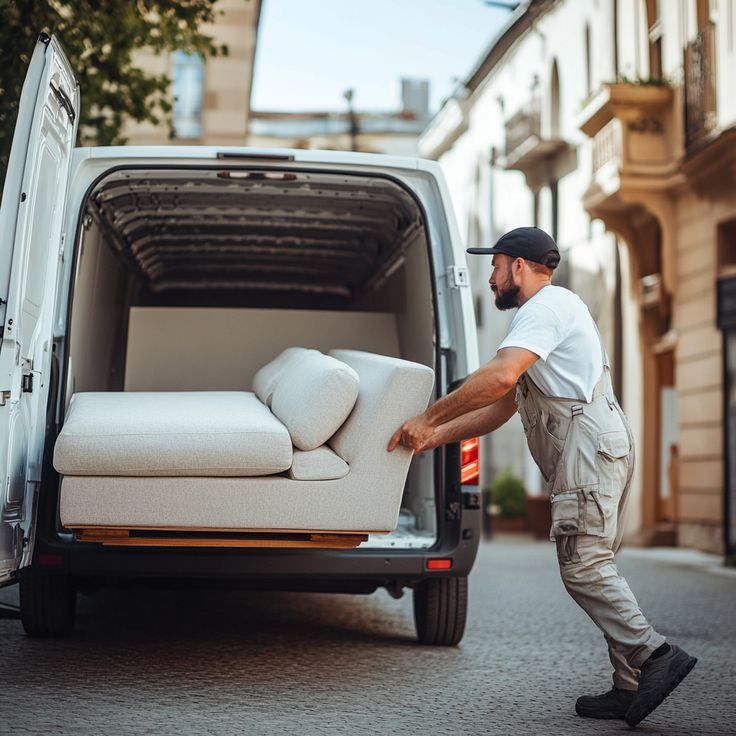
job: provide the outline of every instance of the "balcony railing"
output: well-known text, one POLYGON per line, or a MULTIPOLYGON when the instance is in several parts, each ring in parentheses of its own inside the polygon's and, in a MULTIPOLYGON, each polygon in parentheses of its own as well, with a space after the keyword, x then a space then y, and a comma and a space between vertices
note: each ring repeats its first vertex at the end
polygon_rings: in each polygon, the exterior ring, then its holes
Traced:
POLYGON ((613 162, 620 166, 621 158, 621 125, 620 120, 614 118, 604 125, 594 136, 592 145, 593 173, 598 172, 606 163, 613 162))
POLYGON ((506 156, 510 157, 528 141, 533 138, 537 139, 541 138, 541 110, 539 100, 534 99, 522 108, 505 123, 505 135, 506 139, 505 152, 506 156))
POLYGON ((685 136, 686 146, 690 147, 708 134, 716 125, 715 49, 715 25, 709 22, 686 48, 684 62, 685 120, 685 136))

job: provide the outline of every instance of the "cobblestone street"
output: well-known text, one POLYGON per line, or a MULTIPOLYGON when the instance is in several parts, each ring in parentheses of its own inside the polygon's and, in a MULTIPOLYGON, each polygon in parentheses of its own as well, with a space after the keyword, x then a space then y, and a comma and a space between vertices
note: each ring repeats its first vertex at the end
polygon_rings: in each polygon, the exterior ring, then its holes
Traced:
MULTIPOLYGON (((108 590, 81 599, 75 636, 65 640, 34 640, 25 636, 18 620, 0 620, 2 682, 0 730, 4 733, 135 734, 616 734, 630 731, 623 721, 593 722, 574 715, 574 701, 579 694, 603 692, 609 688, 609 666, 602 637, 567 596, 558 577, 551 544, 506 537, 483 545, 471 578, 470 614, 465 638, 457 649, 422 647, 414 639, 410 594, 397 602, 381 590, 371 597, 264 593, 108 590)), ((678 690, 636 730, 644 734, 733 734, 736 728, 733 686, 736 681, 736 576, 658 559, 656 550, 622 552, 619 564, 655 627, 700 659, 696 668, 678 690)), ((5 589, 0 595, 5 603, 16 603, 16 589, 5 589)))

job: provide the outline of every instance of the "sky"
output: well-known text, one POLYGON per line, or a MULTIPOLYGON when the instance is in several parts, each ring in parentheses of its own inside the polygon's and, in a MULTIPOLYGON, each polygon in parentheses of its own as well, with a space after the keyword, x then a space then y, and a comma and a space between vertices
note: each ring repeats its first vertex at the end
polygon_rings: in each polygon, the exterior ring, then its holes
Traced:
POLYGON ((466 78, 509 16, 510 11, 488 6, 481 0, 263 0, 256 52, 251 108, 257 111, 343 111, 347 105, 342 93, 349 88, 354 88, 354 106, 357 111, 394 110, 400 108, 400 78, 429 78, 431 111, 436 112, 460 81, 466 78))

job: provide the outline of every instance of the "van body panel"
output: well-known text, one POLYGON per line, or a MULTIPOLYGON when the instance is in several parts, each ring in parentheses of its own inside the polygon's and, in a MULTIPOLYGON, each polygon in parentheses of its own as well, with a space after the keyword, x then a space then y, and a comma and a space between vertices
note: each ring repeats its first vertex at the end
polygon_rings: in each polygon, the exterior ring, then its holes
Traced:
POLYGON ((9 582, 14 571, 30 562, 33 549, 33 518, 45 444, 46 410, 53 349, 52 340, 55 295, 63 256, 63 226, 71 160, 78 125, 79 93, 77 82, 58 42, 42 34, 37 41, 22 92, 0 213, 0 298, 2 302, 2 338, 0 349, 0 475, 3 483, 0 499, 0 585, 9 582))
MULTIPOLYGON (((56 298, 54 331, 59 359, 63 361, 69 329, 69 307, 79 262, 73 255, 82 245, 84 234, 83 216, 88 197, 99 182, 114 171, 139 169, 188 170, 203 167, 212 170, 287 170, 388 178, 406 189, 420 206, 426 222, 436 310, 437 398, 450 390, 450 385, 470 374, 478 365, 473 309, 469 286, 456 282, 455 269, 466 269, 465 248, 460 239, 440 168, 433 162, 371 154, 316 151, 295 151, 186 146, 154 147, 129 147, 79 148, 74 151, 71 170, 65 236, 68 246, 56 298), (238 154, 238 158, 217 158, 223 152, 238 154)), ((476 493, 475 487, 459 487, 459 447, 449 446, 432 453, 439 484, 437 502, 438 524, 436 542, 429 547, 371 546, 341 551, 311 550, 295 551, 221 550, 114 549, 76 541, 57 524, 54 493, 44 507, 36 554, 62 556, 64 564, 52 571, 86 577, 152 577, 162 579, 173 577, 216 581, 222 584, 266 586, 272 584, 295 590, 312 580, 348 590, 350 581, 363 581, 367 587, 390 584, 411 584, 427 576, 426 559, 433 556, 453 557, 453 569, 432 575, 467 575, 474 561, 480 530, 480 514, 475 505, 466 506, 465 499, 476 493)), ((56 430, 64 418, 64 389, 57 394, 56 430)), ((52 431, 47 440, 52 446, 56 436, 52 431)), ((55 483, 52 471, 48 485, 55 483)))

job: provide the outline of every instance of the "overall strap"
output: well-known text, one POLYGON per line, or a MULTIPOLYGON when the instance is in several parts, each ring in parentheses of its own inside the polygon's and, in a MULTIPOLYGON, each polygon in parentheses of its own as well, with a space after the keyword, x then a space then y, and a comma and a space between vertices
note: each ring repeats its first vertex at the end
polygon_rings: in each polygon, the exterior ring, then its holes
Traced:
POLYGON ((604 368, 610 369, 610 364, 603 340, 602 336, 595 320, 590 316, 597 334, 601 351, 601 355, 602 361, 604 368))

